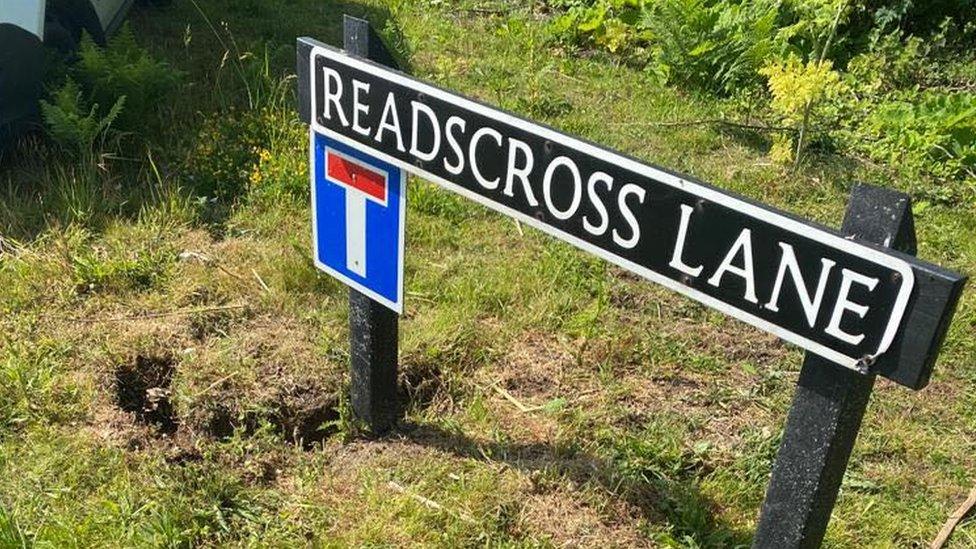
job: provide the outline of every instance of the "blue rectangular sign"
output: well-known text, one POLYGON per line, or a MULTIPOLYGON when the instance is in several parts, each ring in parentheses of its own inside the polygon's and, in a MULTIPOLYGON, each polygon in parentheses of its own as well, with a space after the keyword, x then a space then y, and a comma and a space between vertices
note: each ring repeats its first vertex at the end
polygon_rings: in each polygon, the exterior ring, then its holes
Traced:
POLYGON ((403 280, 406 192, 404 170, 312 130, 310 134, 310 159, 314 258, 317 267, 348 285, 398 313, 403 312, 403 280))

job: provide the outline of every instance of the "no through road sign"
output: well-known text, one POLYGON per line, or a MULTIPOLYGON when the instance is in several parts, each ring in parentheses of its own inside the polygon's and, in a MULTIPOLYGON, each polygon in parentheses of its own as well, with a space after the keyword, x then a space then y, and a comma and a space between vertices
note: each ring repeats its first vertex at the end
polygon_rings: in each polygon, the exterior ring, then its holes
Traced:
MULTIPOLYGON (((914 224, 909 196, 877 187, 854 185, 840 233, 684 176, 645 163, 419 81, 389 68, 392 59, 366 21, 344 18, 344 52, 303 37, 297 44, 299 112, 311 129, 318 263, 358 289, 374 282, 374 250, 381 249, 400 264, 401 270, 383 269, 384 273, 402 273, 402 173, 396 185, 395 168, 409 171, 674 290, 808 349, 757 529, 754 547, 814 547, 821 542, 877 373, 916 390, 927 384, 965 281, 962 276, 916 259, 914 224), (371 218, 383 211, 393 221, 395 200, 400 199, 398 229, 371 218), (379 235, 390 235, 397 247, 379 235)), ((357 291, 350 291, 350 389, 353 412, 376 432, 389 431, 403 411, 397 406, 397 315, 357 291)))
POLYGON ((313 208, 313 242, 316 266, 350 286, 399 313, 403 306, 403 264, 405 221, 405 175, 400 168, 312 130, 310 134, 310 166, 313 208))

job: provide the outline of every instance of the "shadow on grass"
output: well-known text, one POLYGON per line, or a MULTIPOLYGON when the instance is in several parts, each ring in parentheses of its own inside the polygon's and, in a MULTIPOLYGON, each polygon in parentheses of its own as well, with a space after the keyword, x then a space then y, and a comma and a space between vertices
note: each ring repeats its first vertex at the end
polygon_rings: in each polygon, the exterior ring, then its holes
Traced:
POLYGON ((714 126, 719 133, 729 138, 736 143, 751 150, 764 155, 768 154, 771 146, 773 134, 760 131, 756 129, 744 127, 722 124, 714 126))
MULTIPOLYGON (((135 220, 145 211, 172 199, 181 199, 191 213, 185 216, 220 238, 235 210, 249 199, 250 178, 261 161, 261 153, 280 145, 276 153, 306 159, 305 144, 292 140, 298 120, 294 89, 295 41, 302 35, 340 46, 342 42, 342 16, 346 14, 368 19, 381 33, 405 71, 409 69, 409 55, 405 40, 387 7, 366 6, 354 1, 288 0, 178 0, 169 6, 133 8, 129 18, 139 46, 183 74, 181 85, 146 112, 137 113, 141 126, 122 132, 111 131, 111 146, 97 146, 90 156, 65 152, 45 136, 41 122, 32 120, 29 132, 0 150, 0 233, 28 244, 50 227, 80 224, 96 234, 117 220, 135 220)), ((293 194, 308 193, 304 174, 297 174, 287 184, 293 194)), ((63 73, 59 70, 48 84, 49 89, 59 88, 63 73)))
POLYGON ((477 441, 457 431, 448 431, 432 425, 406 424, 401 429, 407 439, 417 444, 466 458, 482 461, 502 462, 521 472, 553 472, 577 485, 597 484, 616 498, 620 498, 639 511, 640 517, 650 523, 669 527, 677 539, 689 539, 704 547, 749 547, 753 534, 735 529, 715 517, 714 508, 716 504, 701 493, 693 474, 667 477, 655 472, 642 475, 622 470, 621 465, 609 459, 579 450, 560 448, 541 443, 521 444, 477 441))

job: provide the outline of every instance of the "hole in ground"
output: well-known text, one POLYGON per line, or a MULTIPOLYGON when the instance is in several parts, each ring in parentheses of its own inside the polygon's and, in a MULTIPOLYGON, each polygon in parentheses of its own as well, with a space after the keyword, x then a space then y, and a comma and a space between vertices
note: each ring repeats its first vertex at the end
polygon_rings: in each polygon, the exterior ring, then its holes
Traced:
POLYGON ((399 377, 399 390, 401 402, 417 409, 425 409, 433 402, 437 395, 444 387, 441 368, 434 361, 419 361, 417 362, 401 363, 401 369, 399 377))
POLYGON ((119 365, 115 371, 115 392, 116 402, 120 409, 133 414, 140 423, 155 426, 162 434, 172 434, 176 432, 178 425, 170 398, 170 387, 175 370, 174 360, 169 356, 148 356, 139 354, 131 362, 119 365))
POLYGON ((204 431, 209 435, 220 440, 227 440, 238 430, 248 436, 252 435, 263 425, 269 425, 291 444, 301 444, 303 449, 310 450, 336 432, 336 428, 325 425, 340 418, 336 399, 328 398, 322 402, 296 408, 280 402, 267 411, 247 411, 234 413, 223 406, 218 406, 204 424, 204 431))
POLYGON ((322 405, 288 413, 285 418, 274 423, 280 430, 283 436, 293 444, 300 444, 306 450, 312 449, 337 431, 335 427, 325 425, 339 419, 339 415, 336 402, 330 402, 322 405))

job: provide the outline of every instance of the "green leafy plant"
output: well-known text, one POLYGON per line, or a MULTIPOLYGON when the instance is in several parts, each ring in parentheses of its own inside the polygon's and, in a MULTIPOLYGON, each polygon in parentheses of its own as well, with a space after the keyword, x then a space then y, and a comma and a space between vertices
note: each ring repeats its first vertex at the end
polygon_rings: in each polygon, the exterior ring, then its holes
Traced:
POLYGON ((107 148, 107 139, 121 136, 120 132, 137 128, 145 124, 165 96, 179 82, 180 74, 166 63, 156 60, 136 43, 134 35, 127 25, 102 49, 86 34, 82 38, 76 63, 69 69, 69 75, 60 85, 56 85, 49 99, 41 102, 42 115, 49 133, 58 144, 73 153, 94 158, 107 148))
POLYGON ((26 549, 33 546, 28 537, 13 515, 7 512, 1 504, 0 507, 0 546, 12 549, 26 549))
POLYGON ((72 281, 78 294, 89 294, 99 292, 120 293, 145 291, 168 279, 176 255, 170 247, 149 237, 141 249, 90 249, 70 256, 72 281))
POLYGON ((784 61, 771 64, 759 71, 769 79, 768 85, 772 95, 771 108, 786 123, 796 129, 796 140, 795 145, 791 136, 780 135, 775 139, 771 153, 774 160, 784 164, 793 163, 795 167, 800 161, 805 148, 807 135, 811 120, 817 116, 818 108, 823 102, 839 95, 841 88, 839 72, 833 70, 831 61, 811 61, 804 63, 795 55, 791 55, 784 61))
POLYGON ((869 50, 852 58, 843 77, 846 92, 837 97, 831 105, 839 117, 838 127, 831 129, 831 137, 841 149, 873 163, 887 166, 910 186, 916 196, 936 202, 953 202, 959 200, 972 200, 976 193, 976 91, 971 88, 972 76, 951 49, 946 53, 948 40, 944 29, 925 40, 896 31, 875 38, 869 50))
POLYGON ((755 2, 738 2, 727 0, 599 0, 591 3, 575 5, 552 23, 551 31, 563 40, 588 43, 625 56, 645 66, 666 81, 728 95, 744 87, 753 87, 759 83, 757 71, 769 57, 783 50, 784 45, 776 33, 780 4, 779 0, 762 0, 755 2))
POLYGON ((873 104, 869 112, 848 130, 839 133, 850 148, 877 162, 893 166, 906 175, 923 174, 933 178, 943 185, 919 189, 923 193, 936 200, 950 200, 957 194, 948 183, 958 180, 969 182, 969 193, 976 189, 976 92, 947 95, 932 91, 926 91, 919 94, 898 94, 873 104))
POLYGON ((166 63, 155 59, 147 50, 139 46, 130 27, 126 24, 105 48, 100 47, 87 35, 83 36, 80 46, 78 60, 71 72, 80 85, 88 101, 101 106, 112 105, 121 97, 126 97, 126 109, 116 115, 119 128, 123 130, 136 129, 145 123, 150 114, 154 113, 164 96, 175 88, 182 75, 166 63))
POLYGON ((805 151, 811 121, 816 118, 818 108, 822 102, 838 95, 840 91, 840 78, 828 56, 839 28, 849 10, 849 0, 794 0, 790 5, 800 16, 797 22, 778 31, 780 37, 795 44, 798 38, 801 44, 806 46, 805 63, 796 53, 792 53, 782 60, 775 60, 759 71, 767 77, 769 89, 773 97, 771 104, 772 110, 788 123, 796 128, 796 141, 794 149, 791 138, 780 135, 774 141, 772 157, 782 163, 793 162, 794 170, 799 164, 805 151))
POLYGON ((651 38, 650 34, 638 24, 646 4, 645 0, 601 0, 596 2, 588 3, 582 2, 568 5, 568 11, 554 21, 551 30, 556 36, 572 41, 586 40, 598 46, 603 47, 612 52, 620 52, 642 47, 651 38))
MULTIPOLYGON (((6 434, 39 423, 55 423, 79 417, 83 412, 79 403, 82 389, 59 370, 59 361, 63 359, 60 349, 37 343, 31 348, 5 340, 7 348, 6 356, 0 357, 0 440, 6 434)), ((3 516, 0 514, 0 540, 2 540, 3 516)))
POLYGON ((63 85, 52 94, 51 101, 41 100, 42 115, 49 133, 57 143, 70 152, 82 156, 92 155, 96 144, 102 145, 109 136, 109 130, 121 113, 126 102, 126 96, 117 97, 112 105, 103 114, 98 103, 89 105, 78 85, 73 79, 68 78, 63 85))
POLYGON ((779 16, 779 2, 768 0, 739 3, 725 1, 711 2, 704 0, 661 0, 653 10, 646 10, 642 22, 655 37, 653 61, 658 66, 657 71, 666 73, 670 82, 731 96, 738 90, 756 87, 760 82, 757 72, 769 58, 781 53, 786 48, 776 33, 776 23, 779 16))

